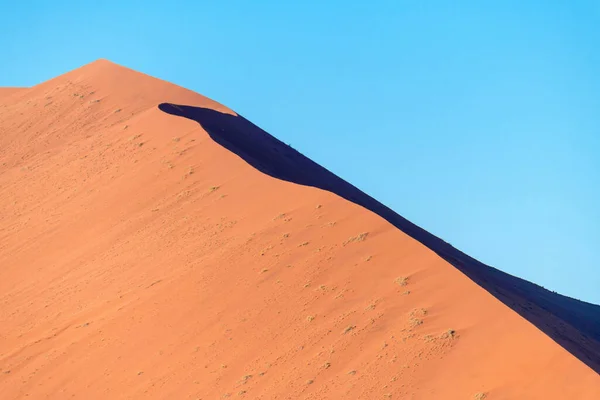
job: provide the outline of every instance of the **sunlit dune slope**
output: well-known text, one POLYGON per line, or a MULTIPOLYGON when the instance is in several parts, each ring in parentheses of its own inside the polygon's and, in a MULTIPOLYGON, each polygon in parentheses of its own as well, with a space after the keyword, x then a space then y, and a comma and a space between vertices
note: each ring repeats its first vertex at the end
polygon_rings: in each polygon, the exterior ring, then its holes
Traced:
POLYGON ((8 97, 8 96, 20 91, 24 89, 20 88, 14 87, 0 87, 0 99, 2 99, 4 97, 8 97))
POLYGON ((595 371, 428 248, 377 215, 330 192, 279 180, 259 171, 213 140, 198 123, 163 112, 157 106, 166 102, 207 108, 234 115, 233 111, 194 92, 105 61, 100 60, 39 85, 0 96, 0 399, 219 399, 223 397, 257 399, 599 399, 600 378, 595 371))

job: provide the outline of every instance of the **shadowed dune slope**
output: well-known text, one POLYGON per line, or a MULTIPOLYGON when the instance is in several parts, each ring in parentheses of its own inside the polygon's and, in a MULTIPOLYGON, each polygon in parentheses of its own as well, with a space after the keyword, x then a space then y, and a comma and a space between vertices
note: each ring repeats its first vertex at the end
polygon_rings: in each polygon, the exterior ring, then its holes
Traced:
POLYGON ((600 306, 572 299, 547 290, 539 286, 507 274, 483 264, 461 252, 442 240, 405 219, 390 209, 270 135, 242 117, 205 108, 163 103, 159 107, 162 111, 198 122, 213 140, 240 157, 260 171, 276 178, 329 191, 357 204, 379 215, 410 236, 428 247, 506 304, 538 327, 600 374, 600 306))
POLYGON ((600 379, 592 362, 597 355, 597 307, 556 295, 483 265, 459 253, 277 141, 224 106, 185 89, 105 61, 100 60, 42 84, 0 98, 0 399, 131 399, 216 399, 226 397, 256 399, 547 399, 600 399, 600 379), (544 325, 563 330, 553 336, 544 325), (576 343, 569 348, 557 335, 576 343))

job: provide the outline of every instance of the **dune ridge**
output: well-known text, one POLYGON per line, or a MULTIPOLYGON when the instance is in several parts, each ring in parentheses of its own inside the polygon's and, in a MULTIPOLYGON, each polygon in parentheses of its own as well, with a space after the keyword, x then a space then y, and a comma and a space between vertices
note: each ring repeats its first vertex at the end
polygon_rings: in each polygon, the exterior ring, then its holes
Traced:
POLYGON ((392 210, 262 130, 241 116, 221 112, 206 108, 169 104, 160 104, 159 109, 170 114, 190 119, 200 124, 215 142, 237 155, 259 171, 278 179, 326 190, 377 214, 408 235, 422 243, 508 306, 535 325, 593 369, 600 374, 600 306, 566 297, 486 265, 470 257, 446 242, 407 220, 392 210))
MULTIPOLYGON (((418 240, 398 229, 387 219, 329 191, 274 178, 211 139, 211 131, 229 126, 209 126, 163 112, 157 105, 168 103, 200 108, 238 119, 232 110, 201 95, 101 59, 46 82, 0 98, 0 398, 129 398, 374 399, 378 398, 443 399, 599 399, 600 379, 596 371, 418 240)), ((594 331, 595 305, 579 325, 568 320, 567 337, 594 331)), ((244 131, 252 143, 255 131, 244 131)), ((536 313, 549 312, 533 304, 536 313)))

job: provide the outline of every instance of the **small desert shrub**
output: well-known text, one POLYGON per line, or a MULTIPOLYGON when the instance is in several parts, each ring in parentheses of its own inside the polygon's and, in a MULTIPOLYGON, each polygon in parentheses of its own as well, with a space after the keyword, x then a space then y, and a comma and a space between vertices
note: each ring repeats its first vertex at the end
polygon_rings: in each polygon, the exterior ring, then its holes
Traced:
POLYGON ((409 278, 407 277, 402 276, 397 278, 396 277, 395 281, 398 285, 402 286, 406 286, 408 283, 409 278))
POLYGON ((368 232, 363 232, 365 233, 360 233, 360 234, 354 237, 352 237, 347 240, 343 242, 343 246, 353 242, 360 242, 365 240, 369 234, 368 232))
POLYGON ((410 314, 411 317, 419 316, 423 316, 427 315, 427 310, 424 308, 416 308, 412 310, 410 314))
POLYGON ((450 339, 455 338, 456 334, 456 331, 452 329, 449 329, 440 336, 444 339, 450 339))
POLYGON ((427 314, 427 310, 423 308, 417 308, 419 309, 414 309, 411 311, 409 321, 412 328, 416 327, 422 324, 423 324, 423 320, 420 318, 423 317, 427 314))

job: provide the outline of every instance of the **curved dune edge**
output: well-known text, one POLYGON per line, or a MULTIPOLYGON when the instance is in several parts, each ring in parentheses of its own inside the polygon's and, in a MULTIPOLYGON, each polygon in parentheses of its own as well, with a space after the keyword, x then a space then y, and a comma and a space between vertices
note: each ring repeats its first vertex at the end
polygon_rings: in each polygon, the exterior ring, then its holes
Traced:
POLYGON ((225 396, 258 399, 296 398, 317 399, 357 398, 474 399, 480 393, 487 399, 598 399, 600 394, 600 379, 597 373, 439 256, 380 217, 329 192, 270 178, 215 142, 196 122, 162 113, 155 105, 162 103, 186 104, 235 115, 230 109, 190 91, 101 60, 34 87, 6 103, 0 98, 0 291, 0 398, 123 398, 158 399, 168 398, 217 399, 225 396))
POLYGON ((163 112, 197 122, 214 141, 239 157, 256 169, 274 178, 331 192, 378 215, 400 230, 429 248, 498 299, 537 327, 595 371, 600 374, 600 306, 576 300, 556 293, 483 264, 407 220, 392 210, 272 136, 241 116, 225 113, 208 108, 168 103, 162 103, 157 107, 163 112))

